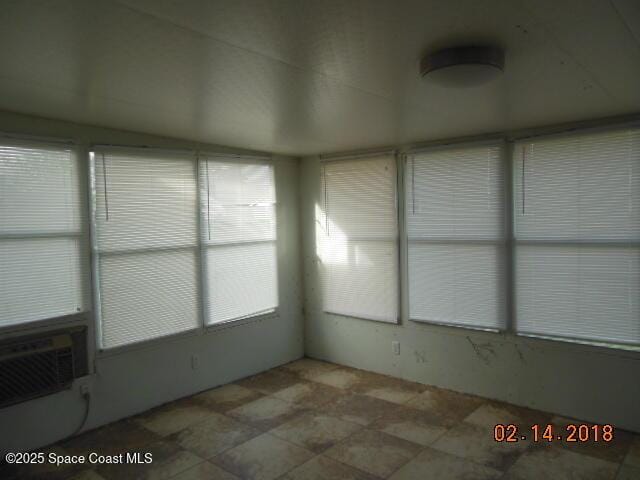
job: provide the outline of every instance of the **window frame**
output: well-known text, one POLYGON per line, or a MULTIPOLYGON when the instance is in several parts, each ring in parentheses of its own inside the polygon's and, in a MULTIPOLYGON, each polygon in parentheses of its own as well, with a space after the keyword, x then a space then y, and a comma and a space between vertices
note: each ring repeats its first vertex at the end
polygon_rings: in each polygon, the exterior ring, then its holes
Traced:
POLYGON ((518 265, 516 259, 516 249, 518 245, 545 246, 582 246, 596 248, 620 247, 640 250, 640 239, 635 241, 608 240, 532 239, 517 240, 516 235, 516 207, 515 186, 517 181, 515 163, 521 159, 517 151, 518 143, 525 142, 530 139, 557 139, 570 138, 577 135, 585 135, 620 131, 630 129, 640 129, 640 122, 617 122, 594 127, 576 128, 557 132, 515 136, 509 138, 510 148, 509 156, 510 194, 509 208, 511 209, 511 247, 510 260, 511 264, 510 299, 512 307, 509 332, 518 337, 542 339, 566 343, 605 347, 613 350, 634 351, 640 351, 640 342, 616 342, 557 334, 550 334, 522 331, 518 331, 516 273, 518 265))
MULTIPOLYGON (((201 292, 202 324, 204 331, 216 331, 234 324, 252 323, 255 318, 271 318, 279 316, 280 303, 278 235, 278 198, 275 163, 269 158, 252 156, 229 155, 221 153, 197 152, 197 177, 198 187, 197 197, 198 207, 198 237, 200 280, 199 285, 201 292), (203 240, 204 236, 204 229, 210 220, 207 213, 201 211, 203 194, 210 191, 208 179, 201 178, 201 162, 215 161, 216 158, 229 163, 240 163, 250 165, 268 165, 271 169, 274 193, 273 207, 274 211, 274 240, 256 240, 210 244, 203 240), (214 323, 209 323, 209 299, 205 293, 208 289, 208 274, 206 256, 207 250, 219 246, 238 246, 250 244, 273 244, 275 252, 275 261, 276 295, 277 303, 274 308, 214 323)), ((206 166, 204 171, 208 171, 206 166)))
MULTIPOLYGON (((530 243, 530 240, 518 241, 515 235, 515 193, 516 171, 513 164, 517 160, 516 144, 527 139, 542 138, 560 138, 583 134, 607 132, 632 128, 640 128, 640 120, 629 122, 610 122, 597 126, 582 127, 558 130, 538 128, 522 134, 489 135, 478 139, 443 142, 437 142, 421 147, 403 149, 402 176, 403 180, 400 204, 406 207, 409 191, 406 184, 409 156, 415 152, 428 151, 434 149, 464 147, 503 142, 504 146, 503 155, 505 211, 505 240, 504 244, 506 316, 505 328, 501 330, 481 328, 470 326, 412 319, 409 314, 408 270, 408 247, 409 247, 406 212, 401 218, 400 233, 401 237, 403 280, 407 286, 402 289, 403 300, 402 305, 404 313, 402 319, 419 324, 432 325, 465 330, 507 334, 517 337, 539 339, 568 344, 592 346, 621 351, 640 352, 640 343, 617 343, 556 335, 548 335, 517 331, 516 276, 516 245, 522 243, 530 243)), ((618 246, 623 243, 632 248, 640 248, 640 242, 591 242, 585 242, 584 245, 618 246)), ((574 244, 570 241, 555 241, 551 243, 559 243, 574 244)), ((536 243, 545 244, 544 240, 535 240, 536 243)))
POLYGON ((92 290, 89 281, 92 276, 90 254, 90 226, 88 220, 88 202, 86 176, 86 150, 83 146, 68 138, 55 138, 16 134, 0 133, 0 144, 10 147, 40 149, 52 148, 62 150, 68 150, 77 168, 76 186, 78 190, 79 212, 79 222, 77 231, 49 233, 44 232, 33 234, 26 233, 16 234, 0 234, 0 240, 8 240, 64 238, 75 239, 79 242, 78 261, 80 268, 80 278, 79 293, 83 306, 83 310, 59 315, 0 326, 0 337, 11 336, 20 332, 40 330, 40 331, 67 325, 76 325, 80 324, 88 326, 88 335, 93 335, 92 326, 93 322, 85 320, 91 315, 93 308, 92 290))
MULTIPOLYGON (((516 144, 524 140, 541 137, 569 137, 576 134, 585 134, 612 131, 631 128, 640 128, 640 120, 610 119, 609 120, 578 123, 567 125, 536 128, 510 131, 473 137, 466 137, 450 140, 429 142, 403 147, 398 150, 383 150, 357 152, 352 154, 335 154, 317 157, 320 163, 319 176, 323 175, 323 162, 346 160, 361 157, 370 157, 387 155, 396 152, 397 190, 396 204, 398 209, 397 223, 398 229, 399 263, 398 292, 400 299, 397 325, 410 322, 420 325, 444 327, 461 331, 474 331, 545 340, 554 342, 558 344, 605 348, 617 351, 640 352, 640 344, 585 340, 580 338, 556 336, 518 332, 516 328, 517 319, 516 290, 516 278, 515 197, 515 170, 516 144), (437 149, 487 145, 488 144, 502 144, 503 148, 502 163, 504 187, 504 240, 500 242, 490 242, 503 245, 504 257, 504 289, 506 318, 503 329, 478 328, 474 326, 412 319, 409 315, 409 286, 408 250, 409 244, 407 228, 407 197, 410 192, 407 182, 407 174, 409 157, 412 153, 437 149)), ((348 318, 363 318, 327 311, 322 307, 323 312, 348 318)), ((322 187, 319 191, 320 203, 324 204, 322 187)), ((323 185, 320 177, 317 184, 323 185)))
MULTIPOLYGON (((381 236, 360 236, 354 240, 357 241, 383 243, 394 243, 396 250, 396 277, 397 281, 396 288, 396 308, 395 317, 391 321, 371 316, 367 317, 353 313, 346 313, 336 312, 326 308, 323 301, 322 309, 324 313, 384 324, 397 325, 401 323, 404 309, 403 305, 404 291, 402 238, 400 233, 404 227, 404 222, 402 218, 404 214, 404 208, 400 199, 404 197, 402 189, 403 181, 401 173, 401 158, 397 150, 386 150, 367 153, 362 153, 342 155, 332 155, 320 158, 320 185, 321 203, 325 221, 329 221, 326 204, 327 199, 325 169, 327 164, 362 160, 363 161, 389 157, 395 168, 393 183, 394 192, 395 228, 395 238, 386 239, 381 236)), ((326 273, 321 272, 321 277, 326 273)))
POLYGON ((402 175, 403 181, 402 198, 400 202, 404 208, 402 236, 402 244, 406 251, 405 256, 404 274, 406 294, 406 301, 404 305, 406 312, 406 320, 418 323, 465 329, 469 330, 496 333, 512 331, 510 290, 511 272, 512 227, 510 206, 511 202, 511 183, 509 174, 511 146, 506 137, 502 136, 498 137, 494 136, 478 140, 454 142, 423 147, 407 149, 402 156, 402 175), (450 237, 414 240, 409 239, 407 207, 410 201, 413 206, 414 199, 408 197, 414 193, 414 184, 408 187, 407 180, 414 181, 413 163, 408 164, 415 161, 414 156, 423 153, 481 147, 500 147, 500 166, 502 170, 503 216, 502 220, 503 226, 502 238, 493 240, 489 239, 463 239, 450 237), (499 328, 423 319, 411 318, 410 306, 409 249, 411 243, 416 244, 447 245, 491 245, 502 251, 503 265, 501 275, 504 291, 504 326, 499 328))
MULTIPOLYGON (((113 252, 101 252, 98 242, 97 211, 96 166, 96 156, 100 152, 119 152, 124 154, 129 153, 143 158, 143 154, 152 155, 156 153, 160 156, 169 156, 173 154, 185 157, 184 162, 194 162, 192 167, 197 168, 196 160, 194 151, 184 150, 102 145, 95 144, 91 146, 88 156, 89 163, 88 174, 89 175, 91 244, 92 286, 94 302, 95 346, 97 353, 126 351, 128 349, 151 344, 172 338, 179 338, 192 335, 202 328, 202 322, 200 272, 199 231, 199 205, 196 206, 196 240, 193 246, 148 247, 126 249, 113 252), (196 327, 152 338, 147 338, 133 342, 105 348, 102 343, 103 339, 102 308, 100 278, 100 258, 104 256, 120 256, 124 255, 168 251, 174 252, 192 250, 196 261, 196 282, 197 288, 195 295, 198 300, 197 310, 198 320, 196 327), (193 159, 185 158, 193 155, 193 159)), ((197 184, 196 185, 196 202, 199 202, 197 184)), ((196 169, 195 174, 195 182, 197 182, 198 178, 196 169)))
MULTIPOLYGON (((176 149, 92 144, 87 151, 88 166, 87 171, 89 198, 89 214, 91 281, 91 291, 93 303, 93 322, 95 331, 93 344, 96 358, 103 358, 168 342, 179 341, 186 338, 216 333, 230 328, 277 318, 280 314, 280 298, 278 294, 278 304, 275 309, 209 325, 206 322, 206 299, 204 293, 206 278, 204 254, 208 245, 202 241, 203 217, 201 210, 202 180, 200 176, 200 167, 201 157, 219 157, 233 162, 262 163, 271 165, 273 172, 273 181, 276 198, 274 205, 276 225, 276 239, 272 241, 276 250, 276 281, 279 288, 279 245, 277 240, 278 216, 276 165, 271 156, 263 156, 243 155, 234 153, 208 152, 197 150, 180 150, 176 149), (194 246, 170 247, 171 251, 193 249, 196 257, 196 272, 198 325, 194 328, 157 337, 144 339, 108 348, 102 347, 102 336, 101 295, 99 275, 99 264, 100 254, 99 250, 96 217, 96 179, 95 172, 96 150, 104 150, 165 155, 192 155, 194 159, 185 159, 185 161, 192 161, 195 169, 196 193, 196 220, 197 238, 194 246)), ((152 247, 148 249, 135 250, 136 252, 168 250, 162 247, 152 247)))

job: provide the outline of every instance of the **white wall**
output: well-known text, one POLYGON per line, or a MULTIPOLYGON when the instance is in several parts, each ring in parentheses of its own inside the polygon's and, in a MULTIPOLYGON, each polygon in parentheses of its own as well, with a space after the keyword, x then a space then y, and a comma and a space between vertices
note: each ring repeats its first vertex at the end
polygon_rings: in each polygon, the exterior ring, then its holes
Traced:
MULTIPOLYGON (((510 334, 501 334, 417 323, 403 318, 398 326, 324 313, 317 257, 315 253, 315 208, 322 205, 320 193, 320 161, 313 157, 303 159, 301 164, 302 218, 305 301, 305 352, 308 356, 454 390, 496 399, 589 421, 609 423, 619 428, 640 432, 640 353, 520 337, 510 334), (391 341, 400 341, 400 356, 393 355, 391 341)), ((408 304, 405 291, 402 304, 408 304)))
MULTIPOLYGON (((300 170, 295 159, 277 158, 276 177, 278 193, 278 234, 280 313, 278 317, 206 334, 175 338, 95 360, 96 373, 90 378, 93 400, 86 430, 145 410, 157 405, 258 372, 300 357, 304 350, 310 356, 429 384, 507 401, 596 422, 610 422, 618 427, 640 432, 640 355, 629 352, 421 324, 403 319, 400 325, 390 325, 323 313, 315 251, 315 205, 320 203, 319 179, 320 163, 316 158, 303 159, 300 170), (391 340, 400 341, 401 355, 392 355, 391 340), (193 353, 199 356, 200 366, 196 371, 190 367, 193 353), (306 321, 302 321, 302 287, 304 283, 306 321), (300 275, 301 237, 304 277, 300 275), (302 211, 298 209, 300 191, 302 195, 302 211)), ((82 419, 84 405, 76 388, 0 410, 0 452, 32 449, 55 442, 73 432, 82 419)), ((83 144, 106 143, 181 148, 204 147, 211 150, 225 150, 215 146, 62 122, 0 111, 0 131, 47 136, 70 137, 83 144)))
MULTIPOLYGON (((275 175, 277 188, 279 305, 279 316, 206 333, 183 336, 164 340, 95 359, 95 374, 88 379, 92 393, 91 410, 85 430, 146 410, 154 406, 256 373, 301 357, 303 353, 303 332, 299 229, 298 160, 278 156, 275 160, 275 175), (191 357, 195 353, 199 358, 199 369, 192 369, 191 357)), ((58 441, 73 432, 81 422, 85 408, 76 384, 73 389, 0 410, 0 453, 32 449, 58 441)), ((42 136, 72 138, 81 145, 101 144, 144 145, 172 148, 205 148, 211 151, 238 151, 215 146, 62 122, 0 111, 0 132, 42 136)))

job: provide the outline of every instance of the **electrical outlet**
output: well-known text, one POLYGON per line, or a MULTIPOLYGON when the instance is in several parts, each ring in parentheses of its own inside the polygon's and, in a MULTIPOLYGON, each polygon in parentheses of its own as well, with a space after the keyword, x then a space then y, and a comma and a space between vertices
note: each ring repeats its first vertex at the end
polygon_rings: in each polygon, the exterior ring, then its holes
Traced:
POLYGON ((400 355, 400 345, 399 341, 392 341, 392 350, 395 356, 396 355, 400 355))
POLYGON ((193 370, 197 370, 198 369, 200 364, 199 359, 200 358, 196 355, 192 355, 191 360, 191 365, 193 370))
POLYGON ((77 389, 82 396, 90 394, 91 388, 91 376, 83 376, 75 379, 74 384, 75 389, 77 389))

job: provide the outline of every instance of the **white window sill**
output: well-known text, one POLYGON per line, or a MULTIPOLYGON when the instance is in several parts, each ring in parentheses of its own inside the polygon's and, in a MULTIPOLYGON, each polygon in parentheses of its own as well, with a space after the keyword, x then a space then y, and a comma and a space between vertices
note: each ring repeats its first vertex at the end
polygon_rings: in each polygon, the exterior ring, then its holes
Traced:
POLYGON ((276 318, 279 316, 278 309, 257 313, 252 315, 210 325, 202 326, 186 331, 155 338, 118 346, 106 349, 98 349, 96 355, 97 359, 107 358, 113 356, 127 353, 131 351, 150 348, 156 348, 164 344, 181 340, 186 338, 214 334, 219 332, 225 330, 276 318))

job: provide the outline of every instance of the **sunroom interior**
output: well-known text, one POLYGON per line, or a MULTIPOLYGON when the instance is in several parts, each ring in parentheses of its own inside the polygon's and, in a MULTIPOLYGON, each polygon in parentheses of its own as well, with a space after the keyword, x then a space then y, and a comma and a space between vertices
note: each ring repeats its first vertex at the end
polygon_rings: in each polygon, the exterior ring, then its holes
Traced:
POLYGON ((140 0, 5 1, 0 23, 0 261, 0 478, 343 479, 577 478, 622 480, 640 477, 640 7, 635 1, 513 1, 189 0, 185 2, 140 0), (461 65, 429 66, 457 47, 491 47, 502 55, 490 78, 481 78, 481 61, 470 61, 455 74, 469 86, 436 75, 461 65))

